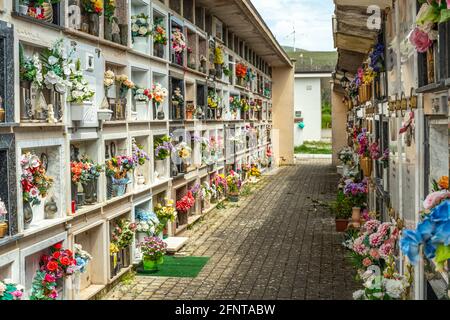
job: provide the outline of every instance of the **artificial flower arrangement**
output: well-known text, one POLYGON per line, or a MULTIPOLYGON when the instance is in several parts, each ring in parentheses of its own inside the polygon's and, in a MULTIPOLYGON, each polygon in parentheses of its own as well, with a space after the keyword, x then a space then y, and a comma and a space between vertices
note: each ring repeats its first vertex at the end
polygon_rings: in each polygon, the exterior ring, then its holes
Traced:
POLYGON ((185 37, 181 30, 177 28, 174 28, 172 32, 172 38, 171 36, 172 42, 172 48, 175 54, 177 61, 178 65, 182 63, 182 57, 183 53, 187 46, 185 41, 185 37))
POLYGON ((142 13, 140 14, 131 16, 131 30, 132 36, 133 38, 138 37, 147 37, 151 35, 152 34, 152 30, 151 26, 148 21, 149 17, 146 14, 142 13))
POLYGON ((176 150, 175 149, 172 144, 170 136, 166 135, 162 137, 155 138, 154 143, 155 154, 155 158, 158 160, 164 160, 170 157, 171 153, 176 150))
POLYGON ((146 163, 145 162, 150 160, 150 156, 147 154, 143 148, 143 146, 137 144, 137 143, 134 138, 133 140, 132 147, 132 152, 133 162, 137 165, 142 166, 146 163))
POLYGON ((230 110, 232 113, 236 113, 238 109, 242 108, 241 107, 241 103, 240 99, 236 96, 235 97, 231 96, 230 96, 229 100, 230 106, 230 110))
POLYGON ((174 221, 176 216, 175 213, 175 208, 173 207, 174 201, 167 198, 164 201, 164 205, 160 203, 157 204, 154 209, 155 213, 160 221, 161 221, 161 223, 165 222, 164 227, 168 220, 169 221, 174 221))
POLYGON ((74 244, 74 255, 76 262, 76 267, 75 272, 81 274, 85 273, 88 265, 89 263, 93 258, 87 251, 83 250, 82 245, 78 244, 74 244))
POLYGON ((246 112, 250 110, 250 105, 247 99, 245 98, 241 98, 240 103, 241 101, 241 111, 242 109, 245 113, 246 112))
POLYGON ((354 207, 364 207, 366 203, 367 199, 368 189, 368 184, 366 179, 360 182, 357 182, 352 179, 348 179, 344 182, 345 184, 343 190, 344 194, 349 198, 350 198, 352 203, 354 207))
POLYGON ((165 254, 167 249, 167 243, 166 243, 158 237, 146 237, 143 242, 138 245, 145 259, 156 261, 160 260, 165 254))
POLYGON ((250 171, 249 175, 253 177, 257 177, 257 178, 261 176, 261 172, 260 171, 256 165, 252 165, 250 171))
POLYGON ((207 103, 208 101, 208 107, 212 109, 217 109, 220 105, 220 99, 217 93, 213 90, 209 90, 208 93, 207 103))
POLYGON ((71 161, 70 166, 71 164, 71 179, 73 183, 77 183, 86 184, 92 181, 96 180, 100 177, 100 173, 103 172, 103 166, 99 164, 94 164, 93 160, 89 159, 87 155, 83 155, 80 161, 71 161))
POLYGON ((5 280, 0 280, 0 301, 4 301, 21 300, 22 297, 24 292, 24 287, 21 285, 15 283, 10 279, 3 279, 5 280))
POLYGON ((68 53, 64 45, 64 39, 61 38, 55 41, 50 48, 45 49, 41 54, 41 58, 43 69, 44 85, 49 89, 55 89, 58 93, 63 94, 71 87, 70 74, 71 76, 74 65, 72 61, 72 56, 74 51, 73 47, 68 53))
POLYGON ((96 14, 100 16, 102 14, 103 10, 103 0, 82 0, 82 3, 84 11, 91 14, 96 14))
POLYGON ((214 52, 214 64, 219 65, 223 65, 224 63, 224 59, 223 50, 221 46, 216 46, 214 52))
POLYGON ((135 217, 137 222, 136 231, 141 233, 145 233, 148 235, 152 235, 156 234, 157 229, 160 223, 160 221, 155 213, 151 211, 137 208, 136 211, 135 217))
POLYGON ((212 192, 211 185, 206 181, 202 183, 201 187, 202 193, 201 191, 202 199, 202 200, 206 200, 208 203, 211 199, 213 194, 212 192))
POLYGON ((116 156, 106 161, 106 176, 113 178, 113 184, 115 180, 117 182, 124 179, 128 180, 127 176, 130 171, 134 170, 137 165, 133 157, 127 156, 116 156))
POLYGON ((343 164, 348 165, 353 165, 354 163, 354 154, 352 148, 348 147, 344 147, 338 154, 338 158, 343 164))
POLYGON ((68 92, 67 102, 76 103, 82 103, 87 101, 91 101, 95 93, 94 91, 89 88, 89 83, 85 79, 81 70, 81 63, 79 59, 75 62, 75 69, 71 73, 69 80, 71 84, 69 94, 68 92))
POLYGON ((178 144, 177 144, 175 148, 177 152, 177 154, 182 160, 186 160, 190 158, 191 156, 192 150, 188 145, 186 142, 182 142, 178 144))
POLYGON ((38 55, 39 54, 35 54, 31 57, 24 57, 22 44, 19 46, 20 60, 20 79, 23 81, 27 81, 31 82, 39 88, 42 88, 43 82, 43 68, 42 63, 38 55))
POLYGON ((226 179, 224 174, 215 174, 213 178, 212 177, 211 185, 214 185, 216 189, 219 194, 224 194, 225 191, 227 187, 227 179, 226 179))
POLYGON ((380 159, 381 155, 380 147, 379 146, 378 142, 372 142, 374 143, 370 144, 368 149, 369 149, 370 156, 372 160, 376 160, 380 159))
POLYGON ((162 85, 158 83, 157 83, 152 86, 152 100, 156 107, 157 107, 162 103, 164 102, 168 95, 168 91, 166 88, 162 87, 162 85))
POLYGON ((236 66, 236 77, 240 79, 244 79, 247 75, 247 71, 248 69, 245 65, 241 63, 237 63, 236 66))
POLYGON ((53 184, 53 178, 47 176, 46 171, 41 161, 37 155, 27 152, 21 156, 20 164, 22 169, 21 182, 23 194, 23 201, 30 204, 32 206, 39 205, 41 202, 41 198, 45 198, 49 190, 53 184))
POLYGON ((357 136, 357 152, 360 157, 370 157, 369 142, 368 134, 367 129, 363 128, 361 133, 357 136))
POLYGON ((151 90, 150 89, 135 87, 133 90, 134 100, 140 102, 148 102, 152 100, 153 100, 153 95, 151 90))
POLYGON ((116 223, 112 232, 111 237, 111 243, 115 244, 115 245, 119 250, 126 248, 132 244, 133 242, 136 230, 136 224, 129 221, 125 219, 119 219, 116 223))
POLYGON ((119 85, 119 93, 122 98, 126 97, 128 90, 132 89, 136 86, 135 85, 126 75, 122 74, 123 75, 116 75, 115 79, 116 81, 119 85))
POLYGON ((450 259, 450 192, 448 189, 448 177, 442 177, 440 181, 433 193, 427 196, 423 204, 425 211, 421 216, 421 221, 417 226, 416 230, 405 230, 400 241, 401 250, 409 259, 414 264, 418 264, 421 251, 420 249, 423 245, 423 252, 427 259, 434 260, 437 271, 443 271, 447 260, 450 259))
POLYGON ((167 36, 165 28, 163 26, 164 20, 161 18, 159 18, 155 20, 155 26, 153 32, 153 40, 155 44, 167 45, 167 36))
POLYGON ((386 148, 383 153, 379 159, 379 160, 383 165, 386 169, 389 164, 389 158, 390 152, 389 148, 386 148))
POLYGON ((235 171, 231 170, 228 176, 226 177, 227 185, 227 192, 230 194, 234 195, 239 194, 239 193, 242 183, 239 176, 235 171))
POLYGON ((195 204, 195 199, 191 191, 188 191, 187 194, 178 201, 176 203, 176 210, 179 212, 187 213, 195 204))
POLYGON ((76 268, 77 263, 72 251, 67 249, 62 249, 62 243, 58 243, 50 248, 50 254, 48 255, 44 254, 40 260, 40 268, 35 275, 32 286, 30 300, 54 300, 58 297, 58 293, 56 289, 57 285, 57 280, 64 278, 71 275, 76 271, 77 267, 76 268))
POLYGON ((104 74, 104 82, 103 80, 105 91, 106 91, 112 86, 113 86, 115 82, 115 77, 116 79, 114 72, 110 70, 107 70, 104 74))
POLYGON ((117 17, 114 16, 116 7, 116 0, 105 0, 104 3, 104 16, 107 22, 108 21, 110 23, 115 20, 117 21, 117 17))
POLYGON ((201 185, 197 183, 191 188, 187 191, 190 191, 194 198, 197 199, 202 197, 202 190, 201 185))

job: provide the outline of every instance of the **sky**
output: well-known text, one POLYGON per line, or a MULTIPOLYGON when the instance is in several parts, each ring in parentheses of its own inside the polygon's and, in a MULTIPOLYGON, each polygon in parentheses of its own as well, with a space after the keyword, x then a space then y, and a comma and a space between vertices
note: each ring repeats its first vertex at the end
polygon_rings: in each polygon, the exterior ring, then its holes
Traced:
POLYGON ((334 10, 333 0, 251 0, 254 5, 265 21, 280 44, 293 47, 294 41, 293 32, 295 26, 296 36, 296 47, 312 51, 334 51, 333 45, 332 24, 332 17, 334 10))

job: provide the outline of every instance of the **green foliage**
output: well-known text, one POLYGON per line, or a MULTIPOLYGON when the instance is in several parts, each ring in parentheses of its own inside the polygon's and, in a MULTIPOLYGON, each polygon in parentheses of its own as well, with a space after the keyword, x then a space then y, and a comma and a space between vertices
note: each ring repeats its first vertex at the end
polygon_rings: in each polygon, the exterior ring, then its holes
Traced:
POLYGON ((340 191, 337 196, 337 197, 336 201, 332 202, 330 205, 331 212, 334 214, 337 219, 347 219, 351 217, 353 204, 350 198, 346 197, 342 191, 340 191))
POLYGON ((240 195, 245 197, 251 195, 252 193, 252 187, 250 185, 246 184, 242 187, 242 189, 240 195))
POLYGON ((303 145, 295 147, 294 152, 297 154, 332 154, 332 148, 331 143, 326 142, 314 141, 305 141, 303 145))

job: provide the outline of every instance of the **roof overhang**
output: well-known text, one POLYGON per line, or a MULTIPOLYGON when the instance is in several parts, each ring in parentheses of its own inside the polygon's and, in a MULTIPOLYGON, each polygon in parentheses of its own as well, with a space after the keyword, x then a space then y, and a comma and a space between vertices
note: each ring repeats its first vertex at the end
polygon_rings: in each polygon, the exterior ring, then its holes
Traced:
POLYGON ((379 29, 374 28, 372 22, 377 10, 381 18, 384 13, 384 11, 392 6, 392 0, 334 0, 335 6, 335 13, 333 19, 333 32, 334 44, 338 52, 338 61, 336 66, 335 83, 339 88, 339 80, 345 73, 347 77, 356 74, 358 68, 363 62, 372 47, 376 44, 378 37, 379 29))
POLYGON ((197 0, 197 3, 203 6, 213 15, 226 24, 227 28, 232 32, 239 36, 253 51, 267 62, 271 67, 293 67, 293 63, 276 39, 250 0, 197 0))

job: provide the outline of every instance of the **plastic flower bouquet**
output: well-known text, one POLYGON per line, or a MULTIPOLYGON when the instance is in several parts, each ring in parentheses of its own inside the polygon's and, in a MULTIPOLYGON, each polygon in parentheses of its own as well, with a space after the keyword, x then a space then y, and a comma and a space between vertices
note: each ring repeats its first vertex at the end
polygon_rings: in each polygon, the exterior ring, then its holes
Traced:
POLYGON ((104 84, 105 90, 108 90, 115 82, 115 77, 116 79, 114 72, 110 70, 109 70, 104 73, 104 84))
POLYGON ((133 139, 132 149, 133 155, 132 154, 133 160, 133 162, 141 166, 145 164, 145 162, 150 160, 150 156, 144 151, 143 146, 138 145, 136 141, 133 139))
POLYGON ((175 150, 171 142, 171 138, 168 135, 159 138, 155 138, 154 144, 155 152, 155 156, 157 160, 164 160, 170 157, 171 153, 175 150))
POLYGON ((226 177, 227 185, 227 190, 229 194, 235 195, 239 194, 240 189, 242 184, 238 174, 232 170, 231 170, 229 175, 226 177))
POLYGON ((219 46, 217 46, 214 51, 214 64, 218 65, 222 65, 224 64, 224 60, 223 51, 221 47, 219 46))
POLYGON ((162 103, 164 102, 168 95, 168 91, 165 87, 164 89, 161 84, 157 83, 152 86, 152 100, 155 105, 158 106, 162 103))
POLYGON ((103 10, 103 0, 82 0, 82 4, 85 12, 90 13, 94 13, 100 16, 102 14, 103 10))
POLYGON ((0 280, 0 301, 4 301, 19 300, 23 297, 24 287, 20 285, 16 284, 10 279, 3 279, 5 280, 0 280))
POLYGON ((43 79, 42 68, 43 68, 42 63, 38 55, 34 53, 33 57, 23 57, 23 49, 21 45, 19 49, 20 51, 20 79, 24 81, 29 81, 36 85, 38 88, 42 88, 43 83, 43 79))
POLYGON ((80 64, 80 60, 78 58, 75 68, 72 72, 69 79, 71 83, 70 90, 68 94, 67 101, 73 103, 81 103, 91 101, 95 93, 94 91, 89 88, 89 83, 85 79, 81 70, 80 64))
POLYGON ((144 239, 144 242, 139 244, 139 247, 145 259, 156 261, 160 260, 165 254, 166 253, 167 245, 164 241, 157 237, 149 237, 144 239))
POLYGON ((192 193, 193 192, 188 191, 188 193, 178 201, 176 203, 176 210, 179 212, 187 213, 195 204, 195 199, 192 193))
POLYGON ((151 35, 152 33, 152 29, 148 21, 149 17, 143 13, 140 14, 131 16, 131 30, 132 36, 133 38, 138 37, 147 37, 151 35))
POLYGON ((134 100, 140 102, 148 102, 152 100, 153 99, 153 95, 150 89, 140 88, 135 87, 134 90, 133 95, 134 93, 134 100))
POLYGON ((172 47, 175 53, 181 55, 187 46, 186 44, 184 35, 180 29, 176 28, 172 31, 172 47))
POLYGON ((220 99, 216 92, 211 90, 208 93, 208 97, 207 99, 208 103, 208 107, 212 109, 216 109, 219 107, 220 103, 220 99))
POLYGON ((62 244, 58 243, 51 247, 49 255, 42 255, 40 262, 40 268, 37 272, 32 285, 30 300, 53 300, 58 297, 58 293, 56 289, 57 285, 57 280, 72 275, 76 270, 76 260, 72 252, 67 249, 62 249, 62 244))
POLYGON ((188 146, 186 142, 181 142, 175 147, 177 152, 177 154, 181 159, 186 160, 190 158, 191 157, 192 149, 188 146))
POLYGON ((44 85, 49 89, 55 89, 58 93, 63 94, 65 93, 67 89, 71 87, 70 76, 74 67, 71 58, 73 51, 68 52, 64 46, 64 39, 59 39, 54 42, 50 48, 45 50, 41 55, 41 60, 43 65, 44 85))
POLYGON ((99 178, 101 172, 103 172, 103 166, 99 164, 96 164, 90 159, 86 155, 81 158, 80 162, 74 161, 71 162, 71 174, 72 182, 77 183, 86 184, 99 178))
POLYGON ((135 215, 137 223, 136 231, 142 233, 146 233, 144 234, 151 235, 156 234, 156 231, 160 222, 156 214, 153 212, 146 210, 141 209, 137 209, 136 211, 136 215, 135 215))
POLYGON ((168 40, 166 31, 164 27, 163 26, 163 19, 160 18, 155 21, 155 26, 153 32, 153 40, 155 44, 157 44, 166 45, 168 40))
POLYGON ((354 155, 353 150, 349 147, 344 147, 338 154, 338 158, 342 163, 346 165, 350 165, 354 164, 354 155))
POLYGON ((135 88, 135 84, 128 78, 128 76, 121 74, 123 75, 117 75, 115 79, 116 81, 119 85, 119 91, 120 97, 124 98, 129 90, 135 88))
POLYGON ((367 182, 368 181, 364 180, 361 182, 356 182, 351 179, 349 179, 345 181, 344 192, 344 194, 348 197, 352 199, 353 206, 356 207, 360 207, 364 206, 365 202, 366 202, 368 190, 367 182))
POLYGON ((247 69, 248 69, 244 64, 240 63, 239 63, 237 64, 236 65, 236 76, 241 79, 244 79, 246 77, 247 73, 247 69))
POLYGON ((49 190, 53 184, 53 178, 46 175, 46 171, 42 164, 41 160, 35 155, 31 153, 27 152, 21 156, 20 162, 22 170, 21 182, 23 194, 23 201, 28 203, 32 206, 37 205, 41 203, 41 198, 45 198, 49 190))
POLYGON ((160 203, 157 204, 154 209, 156 215, 161 222, 166 221, 174 221, 175 219, 175 208, 173 207, 174 201, 166 198, 165 200, 165 204, 164 205, 160 203))
POLYGON ((120 219, 116 224, 113 230, 111 237, 111 242, 115 244, 117 248, 122 249, 126 248, 132 244, 133 242, 136 230, 136 224, 132 223, 128 220, 124 219, 120 219))

